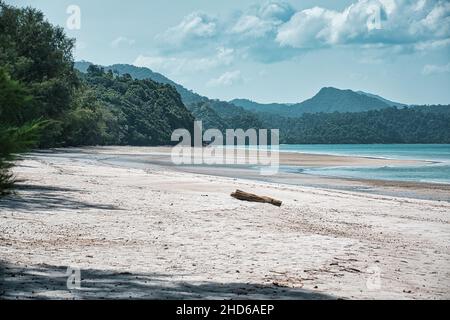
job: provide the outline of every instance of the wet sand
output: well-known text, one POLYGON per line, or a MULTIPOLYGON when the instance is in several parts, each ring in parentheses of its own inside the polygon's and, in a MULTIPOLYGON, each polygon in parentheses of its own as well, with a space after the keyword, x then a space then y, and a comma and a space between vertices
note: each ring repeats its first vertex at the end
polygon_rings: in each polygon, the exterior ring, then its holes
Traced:
MULTIPOLYGON (((406 197, 417 199, 445 201, 450 202, 450 184, 419 182, 389 181, 384 180, 364 179, 341 178, 292 172, 280 171, 276 174, 267 176, 261 175, 259 170, 255 169, 252 165, 235 165, 231 166, 223 165, 190 165, 174 166, 170 158, 171 147, 146 147, 140 148, 126 147, 127 152, 123 152, 124 148, 108 147, 92 149, 86 149, 80 154, 77 149, 72 149, 74 158, 84 158, 87 151, 91 157, 95 155, 102 163, 119 166, 141 169, 145 169, 149 166, 156 165, 165 168, 169 167, 173 170, 184 172, 261 181, 311 187, 360 192, 382 195, 406 197)), ((399 165, 404 166, 426 164, 430 161, 386 159, 362 157, 341 156, 314 154, 279 152, 279 165, 284 166, 315 167, 323 167, 356 166, 360 167, 369 166, 392 166, 399 165)))

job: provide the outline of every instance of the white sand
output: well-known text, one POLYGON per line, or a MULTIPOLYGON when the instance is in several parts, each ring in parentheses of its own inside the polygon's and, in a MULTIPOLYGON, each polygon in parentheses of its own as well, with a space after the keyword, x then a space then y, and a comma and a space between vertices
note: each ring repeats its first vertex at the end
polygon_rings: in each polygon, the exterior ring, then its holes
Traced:
POLYGON ((208 298, 280 298, 450 299, 450 202, 410 199, 267 183, 179 172, 166 168, 152 167, 148 170, 128 169, 108 165, 98 161, 71 159, 69 153, 38 155, 22 162, 15 170, 21 181, 17 195, 0 200, 0 258, 3 262, 0 296, 4 298, 208 298), (271 205, 239 201, 228 195, 236 189, 272 196, 284 202, 280 208, 271 205), (67 290, 65 273, 67 266, 80 266, 82 279, 80 290, 67 290), (381 276, 377 283, 377 270, 381 276))

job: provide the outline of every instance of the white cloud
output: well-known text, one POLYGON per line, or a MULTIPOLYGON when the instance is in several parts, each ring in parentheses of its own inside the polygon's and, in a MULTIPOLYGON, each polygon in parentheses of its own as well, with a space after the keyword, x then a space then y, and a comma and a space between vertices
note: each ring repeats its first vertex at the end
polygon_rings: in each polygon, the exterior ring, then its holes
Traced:
POLYGON ((266 21, 256 16, 246 15, 241 17, 231 29, 231 33, 236 34, 245 35, 255 37, 261 37, 265 35, 269 31, 273 29, 273 24, 268 21, 266 21))
MULTIPOLYGON (((157 36, 161 51, 170 56, 188 53, 202 56, 219 46, 235 49, 243 59, 247 58, 264 62, 271 62, 289 59, 305 52, 326 47, 355 46, 372 51, 382 51, 383 57, 411 53, 415 51, 427 52, 431 50, 437 50, 447 47, 450 42, 450 1, 440 0, 356 0, 341 11, 332 10, 318 6, 302 10, 296 11, 286 2, 270 1, 255 5, 225 19, 220 19, 201 12, 194 12, 184 17, 180 23, 157 36)), ((172 64, 183 64, 177 57, 172 64)), ((173 58, 162 58, 159 60, 169 60, 173 58)))
POLYGON ((338 18, 338 13, 336 12, 317 7, 310 9, 304 10, 295 14, 290 21, 285 24, 280 28, 276 37, 276 41, 280 43, 281 46, 289 46, 299 48, 311 48, 324 45, 333 41, 333 29, 332 25, 334 20, 338 18))
POLYGON ((432 10, 428 13, 426 17, 420 21, 421 25, 428 30, 436 33, 441 36, 447 36, 450 28, 449 24, 450 24, 450 2, 445 2, 438 5, 434 6, 432 10))
POLYGON ((174 75, 191 73, 213 69, 222 66, 228 66, 234 61, 234 50, 229 48, 220 47, 216 49, 216 54, 207 57, 193 58, 173 56, 162 56, 158 55, 154 56, 149 56, 139 55, 135 60, 133 64, 137 66, 146 67, 159 72, 166 73, 169 75, 174 75))
POLYGON ((210 87, 230 86, 234 84, 242 82, 243 78, 242 78, 240 70, 237 70, 233 71, 229 71, 224 73, 217 78, 212 79, 207 82, 207 86, 210 87))
POLYGON ((450 71, 450 63, 449 63, 445 65, 434 65, 428 64, 424 66, 422 72, 424 75, 428 75, 445 73, 449 73, 450 71))
POLYGON ((168 29, 164 32, 156 37, 159 40, 166 44, 177 46, 181 45, 187 41, 209 38, 215 35, 217 31, 217 20, 213 17, 203 12, 197 11, 185 16, 181 22, 177 25, 168 29))
POLYGON ((123 45, 127 45, 129 46, 134 45, 135 41, 134 39, 130 39, 126 37, 122 36, 119 36, 110 43, 111 47, 113 48, 117 48, 123 45))
POLYGON ((297 12, 290 20, 279 28, 276 40, 280 45, 298 48, 310 48, 346 44, 380 43, 386 45, 392 45, 450 38, 450 3, 437 0, 422 1, 388 0, 360 0, 341 11, 335 11, 317 7, 297 12))
POLYGON ((261 38, 271 31, 276 31, 277 26, 289 20, 289 19, 295 12, 293 8, 288 3, 282 2, 275 2, 271 1, 258 6, 249 12, 243 14, 238 18, 236 22, 232 23, 231 29, 231 33, 237 35, 261 38))
POLYGON ((264 19, 269 20, 284 22, 290 19, 295 12, 295 11, 289 3, 285 2, 270 1, 265 3, 259 7, 259 16, 264 19))
POLYGON ((448 39, 439 40, 435 40, 420 42, 416 44, 415 44, 414 48, 419 51, 432 50, 440 49, 450 46, 450 38, 446 38, 448 39))

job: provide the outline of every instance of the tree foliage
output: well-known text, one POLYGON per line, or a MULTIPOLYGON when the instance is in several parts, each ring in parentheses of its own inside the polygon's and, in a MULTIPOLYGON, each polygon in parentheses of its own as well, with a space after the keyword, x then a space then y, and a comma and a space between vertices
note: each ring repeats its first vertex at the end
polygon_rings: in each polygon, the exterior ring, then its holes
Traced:
POLYGON ((31 97, 26 92, 19 82, 11 80, 10 76, 0 68, 0 196, 8 193, 14 182, 14 178, 10 170, 14 162, 17 158, 17 154, 25 151, 34 146, 38 143, 40 134, 44 126, 48 124, 48 121, 37 120, 27 123, 16 125, 21 120, 16 116, 20 110, 31 101, 31 97))
POLYGON ((326 113, 306 114, 299 118, 283 118, 270 115, 262 115, 261 117, 265 125, 272 128, 280 128, 281 143, 304 144, 368 144, 377 143, 381 144, 398 143, 450 143, 450 106, 440 108, 440 112, 431 112, 425 108, 405 108, 401 109, 393 108, 357 113, 326 113))
POLYGON ((95 66, 91 66, 87 75, 82 75, 74 69, 73 55, 74 40, 67 38, 62 28, 50 24, 39 10, 28 8, 16 8, 6 4, 0 0, 0 187, 1 193, 12 185, 13 180, 10 170, 17 154, 37 145, 42 147, 117 144, 150 145, 169 144, 172 131, 178 127, 187 128, 192 127, 193 117, 183 104, 178 93, 171 85, 164 85, 148 80, 134 80, 129 75, 119 76, 95 66))
MULTIPOLYGON (((98 122, 102 129, 104 138, 103 144, 134 145, 152 145, 171 144, 171 133, 178 128, 192 129, 194 119, 182 102, 180 96, 173 86, 159 83, 149 80, 137 80, 126 74, 121 76, 115 75, 110 71, 106 72, 100 67, 91 65, 86 74, 80 75, 83 83, 88 89, 84 94, 88 94, 97 106, 94 110, 99 114, 98 122)), ((79 140, 80 144, 86 144, 86 140, 79 140)))

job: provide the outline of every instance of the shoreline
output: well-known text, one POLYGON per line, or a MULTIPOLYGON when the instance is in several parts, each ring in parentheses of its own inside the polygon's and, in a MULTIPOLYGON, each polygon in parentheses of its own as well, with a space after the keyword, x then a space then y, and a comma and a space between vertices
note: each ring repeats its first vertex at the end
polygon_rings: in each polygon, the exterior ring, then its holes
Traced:
MULTIPOLYGON (((351 155, 340 153, 333 153, 311 152, 309 149, 309 152, 286 150, 280 150, 277 152, 283 153, 287 153, 304 155, 319 156, 333 156, 340 157, 361 158, 379 160, 407 161, 417 161, 417 163, 429 163, 433 164, 442 163, 447 163, 442 161, 434 159, 419 159, 421 160, 405 158, 386 157, 380 156, 358 155, 351 155)), ((369 144, 372 145, 383 146, 383 144, 369 144)), ((408 145, 423 145, 421 144, 405 144, 408 145)), ((448 145, 446 144, 431 144, 434 145, 448 145)), ((169 146, 162 146, 165 147, 171 147, 169 146)), ((329 146, 325 144, 321 145, 329 146)), ((330 144, 331 147, 334 144, 330 144)), ((284 145, 289 145, 288 143, 284 145)), ((280 144, 280 146, 282 145, 284 144, 280 144)), ((313 144, 316 145, 318 144, 313 144)), ((348 144, 351 145, 353 144, 348 144)))
MULTIPOLYGON (((382 195, 397 196, 428 200, 437 200, 450 202, 450 184, 423 182, 369 179, 328 176, 308 173, 288 172, 281 170, 275 176, 263 176, 250 166, 228 166, 222 165, 176 166, 171 162, 170 155, 171 147, 88 147, 82 148, 59 149, 63 152, 71 151, 80 158, 84 159, 86 153, 101 158, 102 163, 127 168, 144 169, 149 166, 157 165, 164 169, 169 168, 176 171, 233 178, 239 178, 260 181, 338 190, 367 192, 382 195)), ((287 153, 280 156, 280 165, 299 166, 310 168, 329 166, 343 167, 355 165, 360 166, 377 166, 414 165, 428 163, 420 160, 399 160, 373 159, 361 157, 320 155, 313 154, 287 153)))
MULTIPOLYGON (((29 155, 13 169, 20 181, 16 194, 0 199, 0 267, 3 278, 0 288, 0 297, 7 299, 78 299, 95 298, 204 299, 448 299, 450 295, 450 236, 449 203, 435 200, 426 200, 243 179, 177 171, 172 167, 150 165, 144 169, 128 168, 103 163, 105 150, 92 149, 82 157, 72 149, 29 155), (281 199, 282 207, 236 200, 229 195, 235 188, 281 199), (82 279, 80 290, 68 290, 66 286, 66 268, 80 267, 82 279)), ((117 154, 136 154, 123 146, 113 151, 117 154)))

